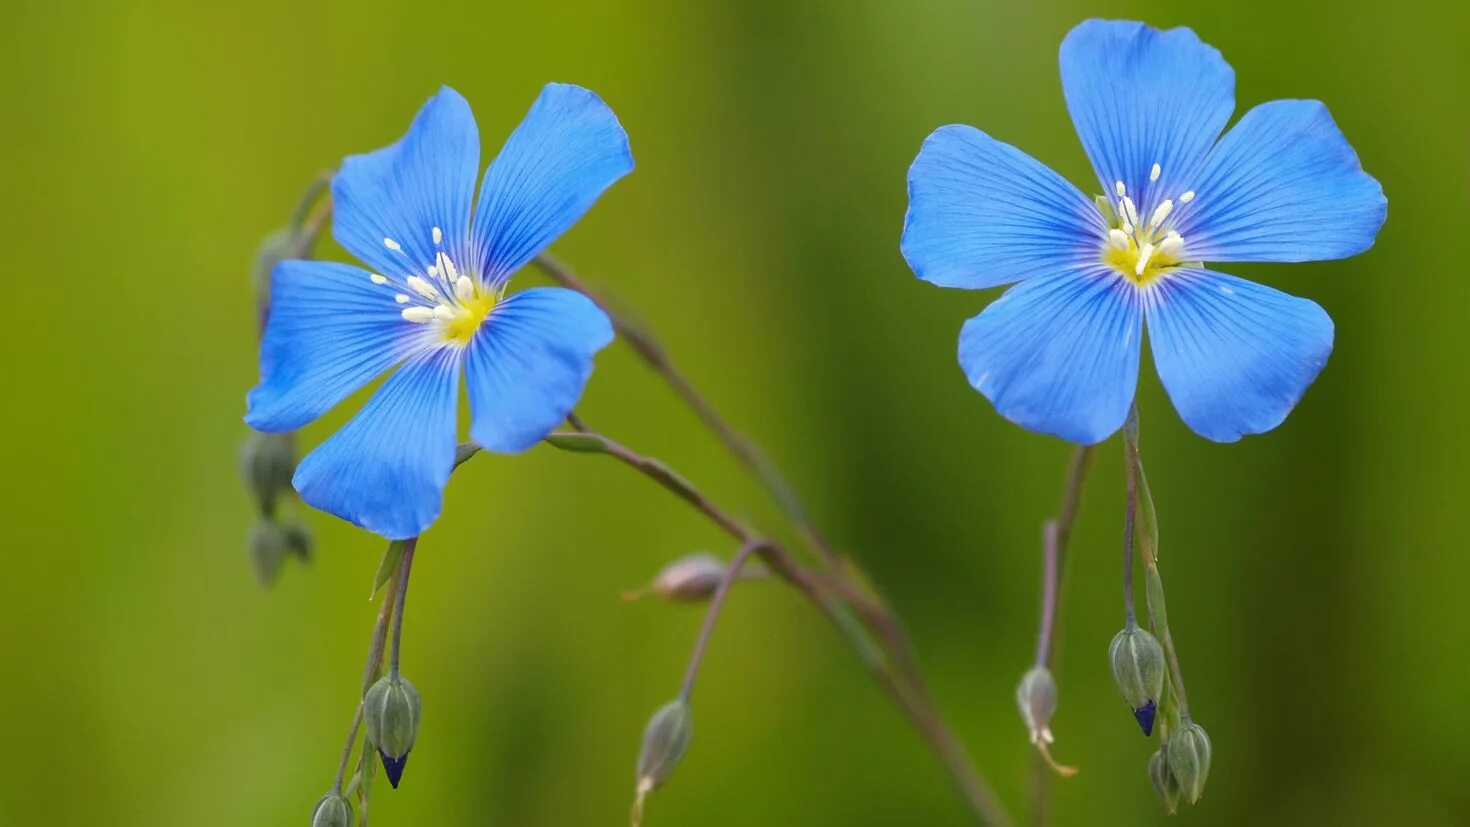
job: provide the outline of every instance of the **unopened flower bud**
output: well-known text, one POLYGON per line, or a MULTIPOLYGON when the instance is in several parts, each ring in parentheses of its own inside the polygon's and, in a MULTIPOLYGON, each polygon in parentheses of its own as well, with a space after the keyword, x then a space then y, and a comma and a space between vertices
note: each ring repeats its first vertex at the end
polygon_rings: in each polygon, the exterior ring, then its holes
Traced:
POLYGON ((1204 729, 1186 717, 1181 727, 1172 734, 1166 746, 1169 770, 1177 780, 1182 794, 1189 803, 1193 804, 1201 797, 1209 772, 1211 760, 1211 743, 1204 729))
POLYGON ((645 728, 636 768, 636 798, 633 810, 633 823, 640 823, 643 804, 648 794, 666 782, 686 752, 692 737, 692 720, 688 704, 680 698, 667 703, 652 716, 645 728))
POLYGON ((631 600, 651 592, 668 601, 691 602, 707 599, 714 594, 726 571, 726 563, 716 556, 706 553, 694 553, 669 562, 645 589, 625 594, 624 599, 631 600))
POLYGON ((1043 666, 1037 666, 1026 672, 1016 689, 1016 700, 1021 716, 1029 731, 1031 742, 1038 745, 1051 743, 1054 739, 1048 725, 1057 707, 1057 687, 1051 672, 1043 666))
POLYGON ((253 432, 243 445, 241 463, 243 477, 256 501, 261 514, 267 516, 273 515, 276 499, 281 493, 291 490, 292 480, 296 465, 294 436, 289 433, 273 433, 253 432))
POLYGON ((278 578, 282 564, 293 546, 289 529, 271 518, 260 518, 252 528, 249 538, 249 549, 252 567, 259 583, 266 587, 272 586, 278 578))
POLYGON ((1177 812, 1177 806, 1181 790, 1179 783, 1170 769, 1165 753, 1166 747, 1162 746, 1150 756, 1148 764, 1148 773, 1151 781, 1157 793, 1171 815, 1177 812))
POLYGON ((1152 735, 1158 700, 1162 692, 1165 668, 1165 656, 1159 641, 1150 632, 1130 622, 1111 642, 1109 652, 1112 673, 1117 687, 1133 712, 1145 735, 1152 735))
POLYGON ((411 682, 395 672, 382 678, 370 688, 363 701, 367 736, 379 753, 387 776, 393 787, 397 788, 409 753, 413 747, 421 716, 421 700, 418 692, 411 682))
POLYGON ((319 800, 313 809, 311 827, 352 827, 353 821, 353 810, 348 799, 339 792, 333 791, 319 800))

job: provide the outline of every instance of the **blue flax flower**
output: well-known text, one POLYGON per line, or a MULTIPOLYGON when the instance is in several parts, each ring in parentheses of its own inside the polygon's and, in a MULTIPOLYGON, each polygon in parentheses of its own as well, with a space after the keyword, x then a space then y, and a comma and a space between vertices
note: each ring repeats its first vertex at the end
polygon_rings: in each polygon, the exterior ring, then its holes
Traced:
POLYGON ((1143 326, 1148 325, 1154 361, 1172 402, 1193 431, 1222 443, 1279 426, 1327 361, 1333 342, 1333 323, 1318 304, 1205 268, 1203 262, 1291 262, 1345 258, 1370 248, 1386 215, 1386 200, 1320 101, 1280 100, 1254 107, 1221 136, 1234 108, 1234 73, 1219 53, 1186 28, 1162 31, 1134 22, 1090 20, 1071 30, 1060 48, 1060 71, 1066 104, 1104 193, 1094 200, 1031 157, 968 126, 941 127, 926 140, 908 175, 910 203, 900 248, 918 277, 942 286, 979 289, 1020 282, 962 327, 958 356, 969 380, 1005 417, 1027 428, 1084 444, 1100 442, 1121 427, 1136 392, 1143 326))
POLYGON ((627 137, 611 110, 592 92, 575 86, 548 84, 486 172, 475 201, 480 155, 478 129, 465 98, 445 87, 421 109, 403 139, 382 150, 347 158, 332 183, 335 239, 372 269, 318 261, 285 261, 273 272, 271 309, 260 354, 261 383, 248 394, 247 424, 264 431, 290 431, 311 422, 378 376, 397 368, 353 419, 301 461, 293 482, 305 502, 391 539, 417 536, 437 518, 455 454, 461 367, 472 413, 469 436, 487 450, 513 453, 529 449, 559 423, 577 402, 593 368, 592 356, 614 337, 609 320, 587 297, 561 288, 532 288, 505 296, 508 279, 582 216, 608 186, 633 168, 627 137))

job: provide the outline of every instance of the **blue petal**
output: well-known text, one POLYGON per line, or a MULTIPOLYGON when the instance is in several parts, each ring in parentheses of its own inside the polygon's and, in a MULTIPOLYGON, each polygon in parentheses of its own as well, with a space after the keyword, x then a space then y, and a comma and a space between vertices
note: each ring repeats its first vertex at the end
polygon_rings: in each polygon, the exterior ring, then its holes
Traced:
POLYGON ((585 295, 571 290, 550 287, 528 289, 510 296, 494 308, 468 347, 467 384, 473 418, 470 437, 485 449, 514 454, 532 447, 561 422, 575 406, 593 369, 593 355, 613 339, 613 329, 606 315, 585 295))
POLYGON ((468 228, 479 159, 479 133, 468 103, 455 90, 445 87, 422 107, 403 139, 382 150, 346 158, 332 183, 334 206, 334 237, 345 248, 380 272, 400 277, 422 274, 437 261, 433 228, 442 230, 444 250, 462 268, 470 249, 468 228), (401 253, 388 248, 384 239, 390 239, 401 247, 401 253))
POLYGON ((1105 194, 1115 197, 1114 184, 1120 180, 1145 216, 1164 199, 1178 194, 1227 123, 1234 108, 1234 72, 1216 49, 1204 43, 1187 27, 1161 31, 1137 22, 1090 20, 1075 27, 1064 40, 1060 52, 1060 71, 1068 109, 1105 194), (1162 173, 1156 181, 1149 180, 1153 164, 1159 164, 1162 173))
POLYGON ((474 221, 475 259, 481 273, 493 283, 500 284, 581 218, 606 188, 633 168, 627 136, 614 114, 597 95, 581 87, 555 83, 547 85, 485 174, 474 221))
POLYGON ((1154 358, 1163 384, 1185 422, 1200 435, 1217 442, 1233 442, 1243 435, 1267 432, 1282 422, 1326 363, 1333 346, 1334 325, 1319 305, 1246 280, 1205 270, 1178 269, 1148 287, 1145 309, 1154 358))
POLYGON ((422 330, 402 318, 392 289, 371 283, 368 272, 343 264, 312 261, 285 261, 273 271, 270 312, 260 351, 261 382, 247 396, 248 412, 244 421, 262 431, 290 431, 309 423, 421 346, 422 330))
POLYGON ((456 412, 461 350, 443 347, 414 356, 382 386, 356 417, 302 460, 292 481, 305 502, 389 539, 405 539, 420 535, 440 514, 443 491, 452 469, 456 445, 456 412))
POLYGON ((1112 269, 1099 266, 1029 279, 1013 287, 963 327, 959 345, 959 360, 971 384, 992 402, 999 413, 1023 427, 1086 445, 1102 441, 1121 427, 1135 394, 1140 354, 1141 313, 1138 289, 1112 269))
POLYGON ((1263 104, 1248 111, 1211 152, 1192 187, 1197 195, 1177 216, 1175 229, 1184 236, 1189 259, 1203 261, 1263 261, 1288 262, 1345 258, 1370 248, 1386 217, 1387 205, 1380 183, 1363 171, 1358 158, 1322 102, 1303 100, 1282 100, 1263 104))
POLYGON ((927 138, 908 174, 909 202, 901 244, 902 253, 918 277, 942 286, 981 289, 1061 270, 1095 259, 1107 230, 1095 205, 1071 184, 1033 158, 969 126, 951 125, 938 129, 927 138))

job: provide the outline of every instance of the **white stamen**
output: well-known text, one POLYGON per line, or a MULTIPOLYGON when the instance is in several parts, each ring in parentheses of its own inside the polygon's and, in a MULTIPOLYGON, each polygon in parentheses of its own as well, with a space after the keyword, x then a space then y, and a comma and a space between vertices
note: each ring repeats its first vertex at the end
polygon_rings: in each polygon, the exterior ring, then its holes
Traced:
POLYGON ((1115 182, 1115 191, 1119 198, 1126 196, 1126 189, 1124 183, 1120 180, 1115 182))
POLYGON ((439 273, 437 266, 432 265, 427 268, 427 274, 431 277, 437 277, 439 273))
POLYGON ((1182 203, 1187 203, 1191 201, 1195 196, 1195 192, 1191 190, 1186 192, 1179 197, 1179 201, 1182 203))
POLYGON ((1150 226, 1159 227, 1168 216, 1172 210, 1174 205, 1172 200, 1165 200, 1154 211, 1150 219, 1150 226))
POLYGON ((455 292, 457 297, 463 302, 468 302, 474 299, 475 291, 473 283, 467 276, 460 276, 455 283, 455 292))
POLYGON ((1134 232, 1134 228, 1132 224, 1128 223, 1126 219, 1122 222, 1121 228, 1122 232, 1126 234, 1131 236, 1134 232))
POLYGON ((404 309, 401 313, 402 317, 406 320, 415 323, 427 323, 434 320, 435 316, 434 310, 428 307, 417 306, 404 309))
POLYGON ((395 301, 399 304, 404 304, 408 303, 412 298, 406 294, 399 294, 395 295, 395 301))
POLYGON ((1134 203, 1130 197, 1126 196, 1122 198, 1120 206, 1120 212, 1125 215, 1129 224, 1135 225, 1139 224, 1138 212, 1134 203))
POLYGON ((399 243, 391 238, 385 237, 383 240, 384 245, 390 250, 397 252, 402 252, 402 248, 399 243))
POLYGON ((384 285, 388 283, 388 279, 382 275, 374 273, 370 275, 370 281, 376 285, 384 285))
POLYGON ((1118 249, 1126 252, 1129 248, 1128 235, 1121 229, 1114 228, 1109 230, 1109 239, 1111 244, 1118 249))
POLYGON ((432 234, 434 243, 437 245, 442 242, 442 231, 438 226, 432 228, 432 234))
POLYGON ((441 252, 438 255, 436 261, 439 265, 440 270, 448 282, 453 283, 457 281, 458 277, 457 269, 451 260, 441 252))
POLYGON ((1177 260, 1182 256, 1184 245, 1184 241, 1181 235, 1177 232, 1171 231, 1166 236, 1164 240, 1157 245, 1155 253, 1177 260))
POLYGON ((433 315, 440 320, 449 321, 455 318, 457 314, 453 308, 441 304, 433 307, 433 315))
POLYGON ((417 276, 410 276, 407 280, 408 286, 425 298, 431 300, 436 301, 439 299, 439 295, 432 285, 423 279, 417 276))
POLYGON ((1148 261, 1155 249, 1153 243, 1145 243, 1141 249, 1138 258, 1135 268, 1135 275, 1142 276, 1146 268, 1148 261))
POLYGON ((1152 167, 1149 178, 1150 182, 1157 181, 1161 174, 1161 166, 1156 162, 1152 167))

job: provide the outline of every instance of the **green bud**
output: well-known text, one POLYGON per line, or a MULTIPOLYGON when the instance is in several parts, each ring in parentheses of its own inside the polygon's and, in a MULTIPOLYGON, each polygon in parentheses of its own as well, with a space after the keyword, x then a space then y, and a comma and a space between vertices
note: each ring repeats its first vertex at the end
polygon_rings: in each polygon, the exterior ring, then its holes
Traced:
POLYGON ((303 563, 311 560, 312 540, 311 535, 307 528, 301 523, 294 522, 285 526, 287 542, 287 550, 298 557, 303 563))
POLYGON ((296 466, 295 441, 293 434, 253 432, 243 445, 241 463, 242 475, 253 496, 262 515, 269 516, 273 514, 277 496, 292 489, 292 479, 296 466))
POLYGON ((667 780, 686 752, 692 737, 692 722, 689 705, 680 698, 666 704, 655 713, 646 726, 637 763, 637 781, 640 787, 646 786, 651 790, 661 785, 667 780))
POLYGON ((264 588, 275 584, 286 556, 292 549, 293 541, 289 529, 270 518, 260 518, 253 527, 249 539, 249 549, 252 566, 258 581, 264 588))
POLYGON ((1049 744, 1055 739, 1048 725, 1057 707, 1057 687, 1051 672, 1043 666, 1037 666, 1026 672, 1016 689, 1016 700, 1020 714, 1029 731, 1031 742, 1038 745, 1049 744))
POLYGON ((364 719, 369 740, 379 752, 391 784, 396 788, 408 755, 414 744, 421 717, 421 700, 418 692, 411 682, 394 672, 382 678, 370 688, 364 699, 364 719))
POLYGON ((319 800, 315 806, 312 814, 311 827, 352 827, 353 821, 353 810, 348 799, 339 792, 333 791, 319 800))
POLYGON ((1166 745, 1169 770, 1177 780, 1183 796, 1192 804, 1198 801, 1203 792, 1211 764, 1211 742, 1204 729, 1186 717, 1181 727, 1172 734, 1166 745))
POLYGON ((1116 685, 1131 709, 1146 736, 1152 733, 1158 701, 1162 693, 1165 670, 1165 655, 1159 641, 1150 632, 1131 622, 1113 638, 1109 650, 1111 669, 1116 685))
POLYGON ((634 827, 641 823, 644 803, 650 793, 666 782, 685 754, 692 738, 692 720, 689 706, 681 697, 662 706, 651 718, 645 728, 636 768, 636 796, 631 818, 634 827))
POLYGON ((1179 783, 1170 769, 1165 754, 1165 747, 1161 747, 1150 756, 1148 764, 1148 773, 1151 781, 1157 793, 1171 815, 1176 813, 1179 797, 1181 792, 1179 783))

